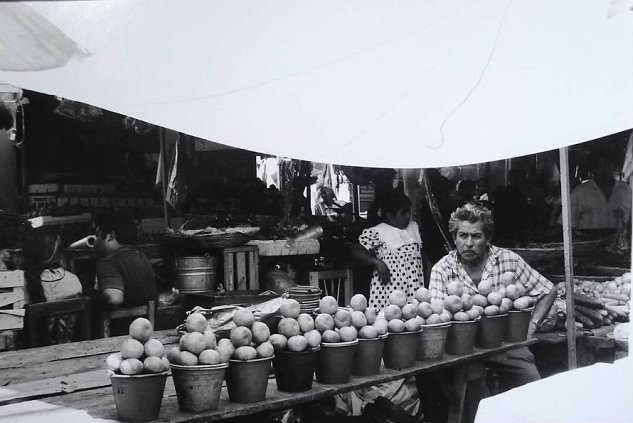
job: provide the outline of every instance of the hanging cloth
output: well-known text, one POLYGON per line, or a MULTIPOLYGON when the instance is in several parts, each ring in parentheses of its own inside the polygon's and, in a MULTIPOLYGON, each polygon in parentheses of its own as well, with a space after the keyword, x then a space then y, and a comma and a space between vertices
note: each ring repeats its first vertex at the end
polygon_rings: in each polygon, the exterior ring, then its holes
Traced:
POLYGON ((444 248, 449 253, 452 249, 451 243, 448 236, 445 232, 441 223, 442 221, 441 213, 434 194, 433 194, 429 179, 423 169, 421 171, 420 178, 423 184, 425 193, 425 198, 428 204, 435 223, 441 235, 442 239, 442 243, 444 248))

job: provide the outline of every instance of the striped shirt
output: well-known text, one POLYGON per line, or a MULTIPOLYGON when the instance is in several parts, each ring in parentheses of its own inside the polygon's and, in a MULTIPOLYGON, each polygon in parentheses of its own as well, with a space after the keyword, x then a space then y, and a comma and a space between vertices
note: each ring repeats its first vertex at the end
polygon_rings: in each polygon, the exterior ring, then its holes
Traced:
MULTIPOLYGON (((511 273, 516 284, 520 283, 526 290, 526 295, 533 296, 539 298, 552 290, 554 285, 530 266, 515 252, 492 245, 489 250, 489 255, 482 274, 481 281, 487 280, 491 282, 493 291, 505 286, 501 277, 506 273, 511 273)), ((464 292, 473 295, 479 293, 477 287, 464 268, 458 257, 455 249, 437 262, 432 268, 429 285, 429 289, 432 299, 444 299, 447 294, 446 286, 451 282, 456 281, 464 282, 464 292)))

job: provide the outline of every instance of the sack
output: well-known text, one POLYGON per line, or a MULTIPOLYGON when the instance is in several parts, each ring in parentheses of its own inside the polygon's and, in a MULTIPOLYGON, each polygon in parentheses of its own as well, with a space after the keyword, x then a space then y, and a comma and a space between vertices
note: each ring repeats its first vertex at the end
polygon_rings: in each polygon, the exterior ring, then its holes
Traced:
MULTIPOLYGON (((208 319, 208 327, 216 332, 227 332, 236 326, 233 320, 233 316, 236 310, 245 308, 237 305, 223 305, 214 307, 207 309, 197 306, 186 312, 186 316, 192 313, 201 313, 208 319)), ((252 312, 256 320, 266 322, 266 320, 271 318, 278 314, 282 299, 281 297, 276 297, 263 302, 245 307, 252 312)), ((179 331, 185 331, 184 323, 175 328, 179 331)), ((262 295, 264 300, 267 296, 262 295)))
POLYGON ((414 377, 404 379, 399 379, 394 381, 376 385, 342 394, 338 394, 334 397, 336 410, 343 415, 360 416, 368 404, 375 401, 379 397, 383 397, 400 407, 408 414, 412 416, 416 415, 419 411, 421 402, 419 396, 416 383, 414 377))

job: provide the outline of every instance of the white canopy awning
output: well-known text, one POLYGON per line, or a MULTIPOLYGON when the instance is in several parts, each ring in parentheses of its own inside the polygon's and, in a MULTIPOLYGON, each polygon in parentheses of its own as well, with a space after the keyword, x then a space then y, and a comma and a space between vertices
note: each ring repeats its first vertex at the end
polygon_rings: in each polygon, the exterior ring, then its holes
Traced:
POLYGON ((0 82, 81 101, 205 139, 255 151, 322 162, 381 167, 432 167, 487 161, 538 152, 593 139, 633 127, 633 17, 629 0, 491 0, 476 2, 461 0, 387 2, 383 0, 323 0, 298 2, 287 0, 164 1, 148 0, 111 0, 104 2, 89 1, 0 3, 0 70, 0 82))

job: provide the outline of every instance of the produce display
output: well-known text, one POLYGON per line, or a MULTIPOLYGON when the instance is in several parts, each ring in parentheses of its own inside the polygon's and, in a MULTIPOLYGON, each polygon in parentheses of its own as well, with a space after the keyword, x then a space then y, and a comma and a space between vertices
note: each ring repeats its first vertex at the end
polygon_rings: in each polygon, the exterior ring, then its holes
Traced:
POLYGON ((270 342, 275 351, 287 350, 295 352, 302 352, 320 345, 322 337, 320 331, 315 328, 315 320, 310 314, 302 313, 299 302, 293 299, 284 299, 280 306, 280 314, 283 316, 277 325, 277 333, 270 336, 270 342))
POLYGON ((362 327, 366 326, 367 320, 365 313, 358 310, 350 311, 343 308, 339 308, 337 299, 331 296, 324 296, 319 303, 319 313, 315 319, 315 326, 322 336, 322 342, 327 343, 348 342, 355 341, 358 337, 359 333, 358 326, 362 327), (352 318, 354 312, 354 322, 352 318))
MULTIPOLYGON (((578 328, 592 329, 612 324, 616 322, 629 322, 631 287, 631 273, 626 273, 609 281, 592 281, 575 279, 574 284, 574 316, 578 328)), ((557 311, 557 328, 563 328, 566 315, 565 310, 560 307, 557 311)), ((566 297, 565 283, 561 283, 558 287, 559 297, 566 297)))
POLYGON ((447 285, 447 295, 443 300, 431 299, 431 295, 428 289, 421 287, 415 292, 414 297, 417 302, 417 316, 422 319, 422 326, 457 321, 470 321, 475 320, 481 316, 492 316, 506 313, 511 310, 522 310, 531 307, 534 303, 534 298, 525 295, 525 288, 520 284, 515 282, 513 272, 502 275, 504 286, 495 291, 489 281, 485 280, 480 282, 477 287, 479 294, 471 295, 464 292, 464 284, 456 280, 447 285))
MULTIPOLYGON (((389 305, 387 305, 381 314, 387 322, 388 333, 418 332, 422 324, 424 324, 424 319, 418 316, 418 308, 417 299, 412 302, 407 302, 407 296, 403 291, 395 290, 390 293, 388 299, 389 305)), ((381 316, 378 321, 383 318, 381 316)))
POLYGON ((165 349, 163 345, 159 340, 152 338, 153 332, 153 328, 151 323, 148 319, 142 318, 137 318, 129 325, 129 333, 130 337, 124 341, 121 345, 120 351, 112 354, 107 357, 106 362, 108 369, 116 374, 131 375, 137 375, 147 373, 160 373, 169 369, 169 361, 165 354, 165 349))
POLYGON ((269 341, 270 331, 267 325, 261 322, 256 322, 253 313, 247 309, 237 309, 233 315, 233 321, 236 325, 230 332, 229 338, 217 339, 214 331, 208 328, 208 321, 202 313, 191 313, 187 318, 185 324, 186 333, 180 337, 179 345, 168 350, 167 355, 170 362, 175 364, 192 366, 197 365, 211 365, 225 363, 231 359, 244 360, 249 360, 257 358, 272 357, 274 351, 273 346, 269 341))

